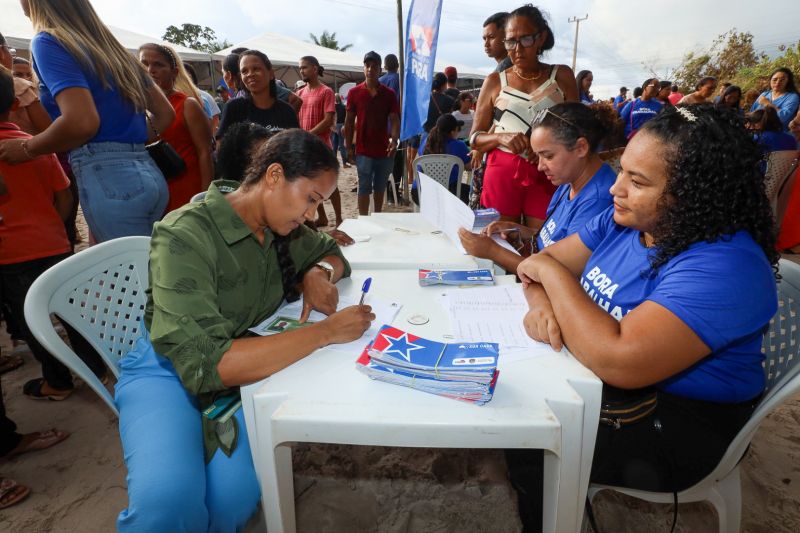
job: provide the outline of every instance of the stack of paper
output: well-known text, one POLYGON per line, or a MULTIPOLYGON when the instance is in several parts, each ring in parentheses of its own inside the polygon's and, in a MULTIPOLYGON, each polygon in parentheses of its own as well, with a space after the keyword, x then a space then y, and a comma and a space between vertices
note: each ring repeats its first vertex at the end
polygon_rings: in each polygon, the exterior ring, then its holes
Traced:
POLYGON ((409 387, 430 393, 482 405, 491 400, 499 373, 497 367, 500 347, 495 343, 442 343, 421 338, 385 324, 374 340, 366 347, 357 361, 357 369, 371 378, 409 387))
POLYGON ((469 286, 480 285, 494 285, 494 278, 492 273, 489 269, 471 270, 435 270, 419 269, 419 282, 420 286, 426 286, 439 284, 450 285, 465 285, 469 286))

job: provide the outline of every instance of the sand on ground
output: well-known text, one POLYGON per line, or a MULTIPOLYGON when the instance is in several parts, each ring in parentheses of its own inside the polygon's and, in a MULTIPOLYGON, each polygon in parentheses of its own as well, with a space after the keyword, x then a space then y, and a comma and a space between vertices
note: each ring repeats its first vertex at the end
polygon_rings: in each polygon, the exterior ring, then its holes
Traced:
MULTIPOLYGON (((503 453, 497 450, 444 450, 308 444, 302 443, 293 449, 297 522, 298 532, 387 532, 392 533, 431 532, 516 532, 521 530, 516 511, 516 494, 507 481, 503 453)), ((0 532, 104 533, 115 530, 115 519, 127 503, 125 470, 115 416, 88 387, 79 385, 73 395, 64 402, 38 402, 21 395, 23 382, 41 375, 38 365, 28 351, 24 366, 2 376, 5 402, 9 415, 25 433, 54 426, 71 432, 70 438, 53 448, 0 462, 0 476, 10 477, 32 488, 32 495, 21 504, 0 511, 0 532)), ((742 531, 749 533, 797 533, 800 527, 800 395, 785 403, 763 422, 742 464, 742 531)), ((602 532, 668 532, 672 521, 671 505, 651 504, 617 494, 600 494, 594 504, 602 532)), ((709 503, 680 504, 677 532, 709 533, 718 531, 715 512, 709 503)), ((343 169, 340 178, 344 218, 356 218, 354 169, 343 169)), ((7 334, 2 330, 0 344, 6 355, 12 349, 7 334)), ((409 208, 388 206, 386 210, 404 211, 409 208)), ((326 204, 329 220, 334 220, 330 204, 326 204)))

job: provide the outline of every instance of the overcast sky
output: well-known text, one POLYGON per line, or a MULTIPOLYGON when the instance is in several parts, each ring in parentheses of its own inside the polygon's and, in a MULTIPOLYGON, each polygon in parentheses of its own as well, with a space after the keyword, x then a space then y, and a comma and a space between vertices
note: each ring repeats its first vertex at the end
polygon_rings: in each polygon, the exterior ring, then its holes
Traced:
MULTIPOLYGON (((800 39, 800 0, 775 0, 767 4, 741 0, 672 0, 668 2, 635 2, 628 0, 574 0, 570 2, 550 1, 536 4, 549 14, 556 45, 545 58, 546 62, 571 64, 575 24, 567 23, 569 16, 590 17, 581 23, 576 70, 589 69, 594 73, 593 93, 598 97, 614 96, 621 84, 633 88, 652 75, 640 63, 651 65, 659 77, 665 78, 679 63, 686 52, 708 47, 716 36, 734 27, 753 34, 757 48, 774 56, 780 44, 790 44, 800 39)), ((397 51, 396 0, 91 0, 102 17, 108 24, 155 36, 161 36, 168 25, 189 22, 212 27, 219 37, 236 43, 266 31, 276 32, 309 41, 309 31, 318 35, 324 30, 336 31, 340 44, 354 43, 351 52, 360 55, 372 49, 384 54, 397 51)), ((444 0, 437 59, 467 65, 484 72, 494 63, 484 55, 481 39, 482 22, 495 11, 512 10, 524 2, 504 0, 444 0)), ((411 0, 402 0, 405 13, 411 4, 411 0)))

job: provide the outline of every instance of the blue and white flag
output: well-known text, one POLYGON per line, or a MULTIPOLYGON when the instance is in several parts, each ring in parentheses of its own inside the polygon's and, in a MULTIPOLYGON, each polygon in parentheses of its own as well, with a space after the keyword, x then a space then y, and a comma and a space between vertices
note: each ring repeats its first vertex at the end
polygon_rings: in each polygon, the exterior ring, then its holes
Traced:
POLYGON ((412 0, 408 16, 406 30, 406 39, 404 93, 402 102, 401 141, 423 132, 423 125, 427 118, 438 37, 442 4, 442 0, 412 0))

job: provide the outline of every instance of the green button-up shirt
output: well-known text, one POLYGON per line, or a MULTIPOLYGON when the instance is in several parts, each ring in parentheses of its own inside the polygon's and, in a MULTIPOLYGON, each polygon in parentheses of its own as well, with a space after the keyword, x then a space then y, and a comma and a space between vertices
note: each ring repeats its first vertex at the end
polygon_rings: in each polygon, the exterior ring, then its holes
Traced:
MULTIPOLYGON (((233 392, 223 384, 217 370, 218 364, 235 339, 248 335, 247 330, 275 312, 284 299, 282 280, 273 233, 266 229, 263 245, 233 209, 220 190, 235 190, 239 183, 220 180, 211 184, 204 202, 189 204, 169 214, 154 226, 150 254, 150 285, 148 289, 145 321, 155 351, 169 359, 186 389, 197 397, 201 412, 217 397, 233 392)), ((350 268, 334 240, 326 234, 301 226, 292 232, 289 251, 297 272, 305 272, 326 256, 337 255, 345 265, 345 276, 349 276, 350 268)), ((229 455, 235 446, 237 431, 235 424, 222 430, 203 417, 207 461, 220 446, 229 455)))

